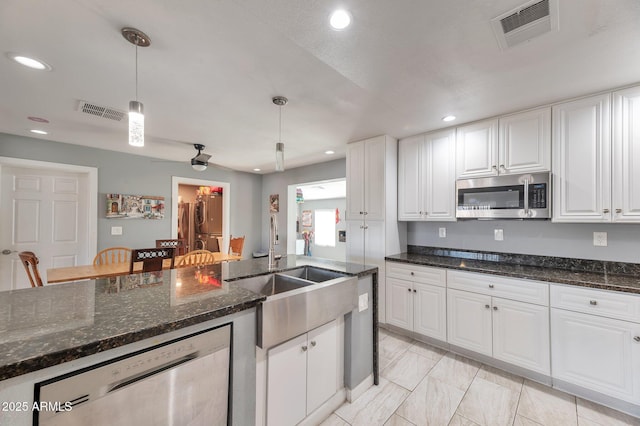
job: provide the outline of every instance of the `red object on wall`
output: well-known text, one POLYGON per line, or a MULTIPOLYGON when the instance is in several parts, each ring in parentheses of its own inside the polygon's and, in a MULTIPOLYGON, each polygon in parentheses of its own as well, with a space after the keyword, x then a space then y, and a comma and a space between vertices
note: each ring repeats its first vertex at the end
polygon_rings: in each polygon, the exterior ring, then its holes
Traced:
POLYGON ((337 208, 336 207, 335 216, 335 222, 337 225, 340 221, 339 209, 337 208))

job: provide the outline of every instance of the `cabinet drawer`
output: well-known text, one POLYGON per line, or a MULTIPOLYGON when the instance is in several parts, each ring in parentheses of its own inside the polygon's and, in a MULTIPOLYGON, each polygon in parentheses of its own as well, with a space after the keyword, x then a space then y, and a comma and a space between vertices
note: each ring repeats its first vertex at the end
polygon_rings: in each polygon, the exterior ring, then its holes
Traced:
POLYGON ((551 306, 557 308, 578 312, 587 313, 612 318, 630 321, 640 323, 640 296, 610 291, 595 289, 566 286, 555 284, 551 286, 551 306))
POLYGON ((549 305, 549 285, 545 283, 521 279, 493 276, 495 275, 455 271, 449 270, 447 273, 447 287, 467 291, 499 297, 514 300, 547 306, 549 305))
POLYGON ((394 262, 386 262, 386 276, 392 278, 444 287, 446 286, 446 270, 424 266, 394 262))

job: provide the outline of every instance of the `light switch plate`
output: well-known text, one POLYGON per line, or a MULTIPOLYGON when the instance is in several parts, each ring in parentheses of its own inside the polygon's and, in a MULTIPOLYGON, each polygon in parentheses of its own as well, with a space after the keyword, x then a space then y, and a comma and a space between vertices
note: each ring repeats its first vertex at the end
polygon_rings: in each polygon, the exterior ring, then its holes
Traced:
POLYGON ((607 245, 607 232, 593 232, 593 245, 596 246, 601 246, 606 247, 607 245))
POLYGON ((359 296, 359 304, 358 302, 359 308, 359 312, 361 312, 368 309, 368 293, 366 293, 359 296))
POLYGON ((502 241, 504 240, 504 236, 503 229, 494 229, 494 240, 498 241, 502 241))
POLYGON ((439 237, 442 238, 446 238, 446 228, 444 227, 440 227, 439 230, 439 237))
POLYGON ((123 234, 123 230, 121 226, 112 226, 111 229, 111 235, 121 235, 123 234))

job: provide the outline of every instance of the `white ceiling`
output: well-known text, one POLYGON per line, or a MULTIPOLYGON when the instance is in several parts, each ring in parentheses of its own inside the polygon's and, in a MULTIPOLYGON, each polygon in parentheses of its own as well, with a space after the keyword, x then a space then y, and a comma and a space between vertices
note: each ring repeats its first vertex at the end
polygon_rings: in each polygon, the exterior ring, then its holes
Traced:
POLYGON ((559 0, 559 30, 506 50, 500 50, 489 21, 521 4, 525 0, 296 0, 1 0, 0 9, 0 132, 37 137, 27 131, 35 126, 27 116, 48 118, 46 139, 187 162, 196 152, 191 146, 171 141, 205 144, 212 162, 245 172, 259 166, 263 172, 273 172, 278 131, 278 108, 270 101, 275 94, 289 97, 289 104, 282 109, 282 139, 288 168, 345 156, 345 143, 385 133, 399 138, 447 126, 440 119, 449 112, 459 117, 453 125, 634 83, 640 82, 640 2, 636 0, 559 0), (133 26, 150 35, 152 46, 139 49, 139 100, 144 103, 146 116, 146 145, 143 149, 128 147, 126 119, 120 123, 76 112, 79 99, 125 111, 135 96, 135 48, 120 35, 121 27, 133 26), (26 69, 3 56, 10 51, 40 58, 54 67, 50 73, 26 69), (332 31, 327 24, 329 13, 339 5, 352 11, 353 23, 347 31, 332 31), (323 153, 328 148, 337 152, 332 158, 323 153))

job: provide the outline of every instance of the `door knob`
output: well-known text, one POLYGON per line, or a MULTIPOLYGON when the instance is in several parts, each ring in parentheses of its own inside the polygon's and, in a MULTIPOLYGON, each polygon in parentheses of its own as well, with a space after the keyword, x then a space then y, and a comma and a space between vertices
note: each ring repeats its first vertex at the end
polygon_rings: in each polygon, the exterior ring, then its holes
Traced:
POLYGON ((490 305, 486 304, 485 307, 486 309, 490 309, 490 305))
POLYGON ((636 342, 640 342, 640 336, 635 336, 634 339, 636 342))
POLYGON ((301 347, 301 348, 303 352, 306 351, 307 351, 308 347, 305 345, 301 347))
POLYGON ((5 249, 1 251, 1 254, 4 255, 10 255, 11 253, 15 253, 18 251, 14 250, 5 249))
POLYGON ((314 347, 315 347, 317 343, 315 342, 317 341, 311 341, 311 346, 314 347))
POLYGON ((493 308, 494 311, 497 311, 498 309, 497 305, 496 307, 495 305, 493 308))

